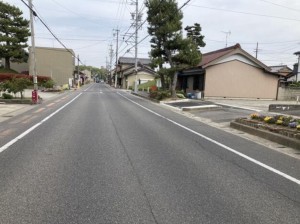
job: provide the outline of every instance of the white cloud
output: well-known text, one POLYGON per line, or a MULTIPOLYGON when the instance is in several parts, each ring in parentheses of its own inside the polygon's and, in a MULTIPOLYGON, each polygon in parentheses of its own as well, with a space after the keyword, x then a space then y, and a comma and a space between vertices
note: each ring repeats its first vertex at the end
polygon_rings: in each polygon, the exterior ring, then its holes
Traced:
MULTIPOLYGON (((259 45, 258 58, 268 65, 286 64, 290 66, 297 61, 297 57, 292 54, 300 49, 300 32, 298 28, 300 23, 300 2, 296 0, 202 0, 191 0, 187 6, 183 8, 184 17, 182 26, 190 25, 196 22, 202 25, 202 33, 205 37, 206 47, 201 50, 207 52, 225 47, 226 32, 232 31, 228 38, 228 46, 238 43, 253 56, 257 41, 259 45)), ((120 33, 120 56, 122 56, 133 44, 122 42, 123 36, 131 25, 130 12, 134 12, 134 5, 126 4, 127 0, 33 0, 36 9, 43 19, 68 48, 72 48, 86 64, 99 67, 104 66, 108 55, 108 45, 113 44, 114 51, 116 41, 113 35, 113 29, 120 28, 120 33)), ((61 47, 54 39, 44 39, 52 37, 38 20, 35 24, 36 40, 38 46, 61 47)), ((17 6, 24 12, 24 17, 29 18, 29 9, 19 0, 3 0, 11 4, 17 6)), ((149 37, 139 46, 139 57, 146 57, 149 50, 149 37)), ((146 23, 138 34, 140 40, 147 35, 146 23)), ((182 6, 187 0, 178 0, 178 7, 182 6)), ((134 56, 132 49, 128 56, 134 56)), ((139 3, 141 7, 144 1, 140 0, 139 3)), ((144 19, 146 12, 144 8, 144 19)), ((129 33, 133 32, 132 28, 129 33)), ((124 40, 128 39, 127 35, 124 40)))

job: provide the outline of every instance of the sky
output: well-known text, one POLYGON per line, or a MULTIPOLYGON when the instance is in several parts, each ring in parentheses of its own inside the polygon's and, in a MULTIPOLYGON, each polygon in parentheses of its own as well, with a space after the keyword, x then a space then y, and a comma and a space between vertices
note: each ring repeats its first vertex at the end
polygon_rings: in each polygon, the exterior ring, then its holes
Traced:
MULTIPOLYGON (((182 9, 184 17, 182 21, 184 27, 198 23, 202 26, 201 34, 205 36, 204 41, 206 45, 200 52, 205 53, 234 45, 238 42, 244 50, 255 57, 257 48, 257 58, 267 66, 282 65, 288 65, 291 69, 298 59, 294 53, 300 50, 300 0, 294 0, 178 0, 178 8, 188 2, 182 9)), ((83 64, 100 68, 101 66, 105 67, 111 62, 113 66, 116 61, 117 37, 118 37, 118 56, 135 57, 133 38, 134 29, 131 14, 135 12, 134 0, 33 0, 34 9, 40 17, 67 48, 72 49, 79 58, 83 64), (110 61, 110 47, 113 51, 113 56, 110 61)), ((138 53, 138 58, 147 58, 150 50, 149 37, 147 31, 147 21, 146 23, 147 9, 144 4, 144 0, 138 0, 139 11, 142 15, 141 22, 142 26, 138 33, 139 44, 138 53)), ((62 48, 63 46, 53 37, 37 17, 34 21, 35 39, 36 46, 62 48)), ((21 9, 24 18, 29 19, 29 8, 20 0, 1 0, 21 9)))

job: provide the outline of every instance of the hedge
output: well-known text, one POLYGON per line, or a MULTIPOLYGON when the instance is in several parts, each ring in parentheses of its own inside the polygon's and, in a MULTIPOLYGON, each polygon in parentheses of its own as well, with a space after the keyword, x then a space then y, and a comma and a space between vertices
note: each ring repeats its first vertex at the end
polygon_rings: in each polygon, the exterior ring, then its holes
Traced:
MULTIPOLYGON (((33 76, 31 75, 18 74, 8 73, 3 73, 1 74, 0 75, 0 82, 3 82, 7 80, 12 80, 14 78, 24 78, 28 79, 32 81, 33 80, 33 76)), ((51 78, 47 76, 37 76, 38 83, 39 82, 45 82, 49 80, 51 80, 51 78)))

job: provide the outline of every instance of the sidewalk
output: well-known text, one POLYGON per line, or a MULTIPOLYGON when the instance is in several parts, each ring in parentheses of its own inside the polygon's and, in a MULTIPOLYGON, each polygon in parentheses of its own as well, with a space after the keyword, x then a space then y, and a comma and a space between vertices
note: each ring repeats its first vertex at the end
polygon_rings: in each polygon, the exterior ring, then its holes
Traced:
MULTIPOLYGON (((245 109, 263 113, 270 113, 273 111, 269 111, 269 106, 272 105, 299 105, 300 107, 300 103, 299 103, 295 101, 284 101, 268 100, 264 100, 256 99, 258 100, 238 99, 211 99, 207 100, 209 101, 222 106, 229 107, 245 109)), ((289 115, 295 116, 299 116, 300 118, 300 110, 296 110, 290 111, 287 110, 283 111, 277 111, 273 113, 283 113, 289 115)))
MULTIPOLYGON (((182 110, 206 110, 215 109, 219 107, 223 107, 238 108, 247 110, 260 113, 280 113, 293 116, 300 117, 300 109, 291 111, 286 110, 284 111, 279 111, 273 112, 269 111, 269 106, 274 104, 277 105, 299 105, 300 107, 300 102, 292 101, 279 101, 273 100, 251 99, 238 99, 216 98, 210 98, 205 100, 191 99, 179 99, 175 101, 161 101, 161 103, 182 110)), ((149 98, 148 92, 143 92, 139 91, 136 95, 140 96, 144 98, 149 98)))
MULTIPOLYGON (((36 105, 24 104, 7 104, 3 103, 5 104, 0 104, 0 123, 11 118, 12 117, 17 116, 17 115, 25 112, 33 108, 36 105)), ((60 92, 43 92, 39 91, 38 94, 42 99, 44 101, 46 101, 62 93, 60 92)), ((31 97, 31 94, 32 90, 25 90, 24 96, 27 97, 31 97)))

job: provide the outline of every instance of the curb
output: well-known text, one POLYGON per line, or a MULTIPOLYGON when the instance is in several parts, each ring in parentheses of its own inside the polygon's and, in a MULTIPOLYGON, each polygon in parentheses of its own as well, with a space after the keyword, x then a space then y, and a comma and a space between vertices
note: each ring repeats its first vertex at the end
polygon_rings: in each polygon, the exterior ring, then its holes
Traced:
POLYGON ((180 109, 183 111, 191 111, 198 110, 196 111, 209 110, 207 111, 211 110, 215 110, 222 109, 222 107, 217 105, 202 105, 204 106, 199 106, 183 107, 180 109))
POLYGON ((269 140, 285 146, 299 150, 300 148, 300 140, 289 138, 285 136, 275 133, 247 126, 248 125, 241 124, 235 121, 231 121, 233 122, 230 122, 230 127, 250 134, 253 135, 269 140))

